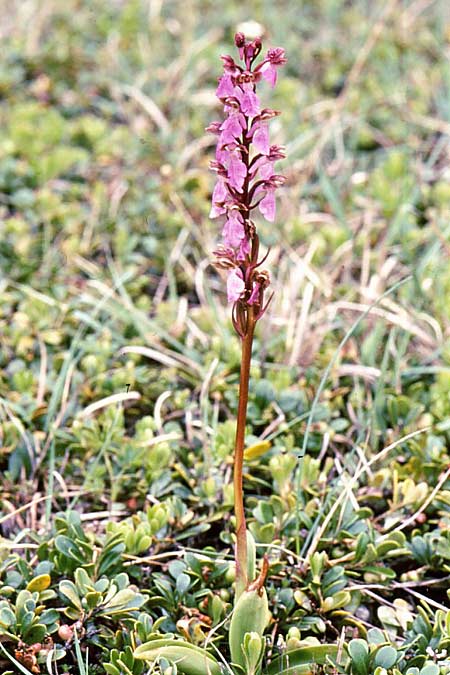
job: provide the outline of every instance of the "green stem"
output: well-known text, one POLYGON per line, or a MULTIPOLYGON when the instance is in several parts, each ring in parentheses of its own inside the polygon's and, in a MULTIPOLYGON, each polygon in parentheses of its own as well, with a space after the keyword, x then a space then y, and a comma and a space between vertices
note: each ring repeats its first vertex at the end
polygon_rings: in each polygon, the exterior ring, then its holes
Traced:
POLYGON ((253 315, 253 309, 249 308, 246 333, 242 340, 242 349, 239 392, 234 461, 234 506, 236 521, 236 547, 235 551, 236 569, 236 598, 248 587, 249 581, 247 571, 247 538, 244 505, 243 480, 243 468, 245 433, 247 415, 248 393, 252 346, 255 326, 256 322, 253 315))

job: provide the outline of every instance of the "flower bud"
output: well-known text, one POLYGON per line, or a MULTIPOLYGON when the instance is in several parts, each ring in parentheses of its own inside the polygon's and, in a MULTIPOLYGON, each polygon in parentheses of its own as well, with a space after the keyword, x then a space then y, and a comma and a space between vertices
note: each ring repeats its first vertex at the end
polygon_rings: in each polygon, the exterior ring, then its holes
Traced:
POLYGON ((239 49, 243 48, 245 45, 245 35, 241 32, 237 32, 234 38, 236 47, 239 49))

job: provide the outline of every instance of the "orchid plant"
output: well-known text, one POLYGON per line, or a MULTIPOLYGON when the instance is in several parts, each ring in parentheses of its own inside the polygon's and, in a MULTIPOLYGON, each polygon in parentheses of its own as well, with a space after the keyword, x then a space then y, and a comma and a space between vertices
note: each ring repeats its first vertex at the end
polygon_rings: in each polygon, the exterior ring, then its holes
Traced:
MULTIPOLYGON (((250 41, 240 32, 235 37, 240 63, 228 55, 222 57, 224 70, 219 82, 216 94, 224 108, 225 120, 213 122, 207 129, 217 135, 216 158, 210 165, 218 177, 212 196, 211 218, 223 217, 222 242, 215 251, 216 265, 227 272, 227 297, 232 306, 232 323, 241 341, 242 351, 234 462, 234 501, 236 520, 236 587, 235 602, 229 629, 229 643, 232 668, 224 667, 208 651, 183 640, 163 638, 143 644, 135 651, 135 658, 151 661, 164 657, 177 664, 177 670, 185 675, 219 675, 230 672, 240 675, 260 675, 265 648, 264 633, 270 618, 267 595, 264 584, 269 562, 264 558, 259 576, 255 579, 255 542, 246 528, 243 488, 243 461, 251 355, 255 326, 266 310, 272 296, 265 298, 270 282, 269 273, 261 267, 267 256, 260 257, 259 239, 252 214, 257 208, 266 221, 273 222, 275 218, 275 190, 284 183, 284 176, 275 173, 274 163, 285 156, 282 147, 269 144, 269 122, 280 112, 262 107, 256 89, 265 79, 272 87, 276 84, 278 68, 287 62, 283 48, 269 49, 265 57, 258 59, 263 45, 259 38, 250 41)), ((310 648, 306 648, 294 663, 307 664, 311 658, 310 648)), ((274 672, 288 674, 276 660, 272 663, 274 672)))
POLYGON ((211 218, 224 216, 225 222, 222 231, 223 243, 215 250, 216 266, 227 271, 227 300, 233 304, 232 313, 233 325, 241 340, 242 352, 234 463, 234 500, 236 520, 236 592, 237 598, 253 581, 248 575, 247 536, 243 495, 243 460, 251 354, 255 326, 267 308, 272 296, 266 302, 265 295, 270 284, 269 273, 261 268, 266 258, 260 258, 259 238, 252 216, 256 208, 269 223, 274 221, 276 212, 275 191, 286 179, 275 172, 274 163, 285 156, 282 146, 270 144, 269 121, 281 113, 269 108, 262 108, 257 91, 258 85, 265 80, 274 88, 278 70, 287 61, 283 48, 269 49, 265 57, 256 64, 263 45, 259 37, 249 42, 242 33, 236 33, 235 41, 241 63, 237 63, 230 55, 222 56, 224 72, 220 78, 216 94, 224 108, 225 120, 213 122, 207 129, 217 135, 216 159, 211 162, 211 168, 218 175, 212 196, 211 218))

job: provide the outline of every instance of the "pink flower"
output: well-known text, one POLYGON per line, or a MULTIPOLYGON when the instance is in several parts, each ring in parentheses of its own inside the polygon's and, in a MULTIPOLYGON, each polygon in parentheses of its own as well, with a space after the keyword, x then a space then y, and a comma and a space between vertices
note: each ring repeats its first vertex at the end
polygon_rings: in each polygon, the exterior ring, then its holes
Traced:
POLYGON ((241 242, 245 237, 245 232, 243 219, 239 211, 235 208, 229 210, 227 220, 222 231, 222 236, 223 236, 225 245, 235 248, 240 246, 241 242))
POLYGON ((279 66, 283 65, 287 63, 287 59, 285 55, 285 49, 276 47, 278 48, 273 48, 268 50, 267 54, 267 58, 273 66, 279 66))
POLYGON ((286 157, 285 153, 285 149, 283 146, 275 145, 271 145, 270 148, 269 158, 271 161, 275 161, 286 157))
POLYGON ((212 207, 210 213, 210 217, 214 218, 226 212, 225 206, 220 205, 228 200, 230 196, 223 178, 219 177, 217 182, 214 188, 212 196, 212 207))
POLYGON ((230 154, 232 149, 229 145, 222 144, 220 138, 216 148, 216 158, 219 163, 223 165, 227 164, 230 158, 230 154))
POLYGON ((241 296, 245 289, 245 285, 242 272, 239 268, 234 268, 229 271, 227 281, 227 296, 228 302, 236 302, 241 296))
POLYGON ((252 138, 253 148, 254 146, 255 150, 267 156, 270 152, 269 131, 268 124, 266 123, 255 122, 253 126, 254 132, 252 138))
POLYGON ((228 116, 220 127, 221 134, 220 137, 220 142, 224 144, 232 142, 239 138, 246 127, 246 123, 244 115, 237 111, 232 113, 228 116))
POLYGON ((245 164, 240 157, 240 153, 235 151, 231 155, 227 171, 228 179, 230 186, 234 188, 239 192, 242 192, 244 182, 247 175, 247 168, 245 164))
POLYGON ((236 95, 240 104, 241 110, 244 114, 250 117, 256 117, 260 112, 260 104, 259 99, 255 92, 251 89, 245 89, 244 91, 236 87, 236 95))
POLYGON ((277 77, 277 72, 276 67, 272 66, 270 62, 266 62, 261 69, 262 76, 268 81, 271 86, 274 87, 276 83, 277 77))
POLYGON ((274 166, 273 162, 266 160, 265 162, 263 161, 259 168, 259 177, 264 180, 269 180, 273 175, 274 166))
POLYGON ((277 68, 287 62, 285 55, 285 50, 281 48, 273 48, 268 51, 266 59, 260 66, 260 71, 265 79, 274 87, 277 80, 277 68))
POLYGON ((227 72, 220 78, 218 87, 216 91, 216 96, 221 99, 229 97, 234 95, 235 91, 231 76, 227 72))
POLYGON ((275 218, 276 209, 275 198, 275 187, 269 187, 264 198, 259 202, 258 207, 260 212, 269 222, 273 222, 275 218))
MULTIPOLYGON (((274 176, 274 162, 279 159, 284 158, 285 156, 280 147, 272 145, 268 155, 261 155, 252 163, 250 171, 252 180, 257 176, 265 181, 271 180, 274 176)), ((274 185, 274 187, 278 187, 278 185, 274 185)))

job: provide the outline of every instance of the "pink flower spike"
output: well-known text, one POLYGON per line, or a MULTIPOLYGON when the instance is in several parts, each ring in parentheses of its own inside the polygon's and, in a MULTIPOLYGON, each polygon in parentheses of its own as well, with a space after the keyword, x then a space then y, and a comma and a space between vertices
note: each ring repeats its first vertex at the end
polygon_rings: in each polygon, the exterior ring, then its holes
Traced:
POLYGON ((276 218, 276 190, 286 179, 275 171, 276 162, 286 156, 281 146, 270 144, 269 129, 271 120, 280 115, 279 111, 261 106, 258 89, 263 78, 275 86, 278 68, 286 62, 284 48, 269 49, 264 57, 260 58, 262 44, 259 38, 247 40, 243 33, 236 33, 235 42, 241 61, 228 55, 222 56, 223 72, 219 80, 216 93, 223 107, 224 114, 221 122, 212 122, 207 130, 217 135, 216 156, 210 163, 210 168, 216 175, 216 182, 212 194, 211 218, 222 216, 222 241, 214 253, 216 257, 215 266, 227 272, 227 299, 233 304, 232 317, 233 326, 242 340, 251 340, 249 318, 256 321, 260 319, 268 306, 263 297, 271 281, 267 270, 259 269, 268 255, 260 257, 260 243, 256 223, 251 219, 252 211, 259 211, 262 217, 271 222, 276 218))
POLYGON ((226 222, 222 231, 222 235, 224 239, 224 245, 236 248, 240 246, 241 242, 245 237, 245 231, 242 217, 237 209, 230 209, 228 213, 228 217, 226 222))
POLYGON ((247 175, 247 169, 245 164, 240 158, 236 152, 231 155, 227 173, 230 186, 234 188, 239 192, 242 192, 244 182, 247 175))
POLYGON ((251 294, 247 302, 250 305, 254 304, 259 298, 260 287, 261 287, 260 283, 256 282, 253 287, 251 294))
POLYGON ((221 99, 226 98, 230 96, 233 96, 235 92, 231 76, 226 73, 220 78, 218 87, 216 91, 216 96, 221 99))
POLYGON ((242 272, 239 268, 234 268, 229 271, 227 281, 227 296, 228 302, 236 302, 241 296, 245 289, 245 285, 243 277, 242 272))
POLYGON ((259 152, 267 156, 270 152, 269 132, 268 124, 261 123, 257 123, 256 129, 253 135, 252 142, 255 149, 259 152))
POLYGON ((276 208, 275 201, 275 188, 268 188, 265 197, 259 202, 258 207, 260 212, 269 222, 273 222, 275 219, 276 208))

